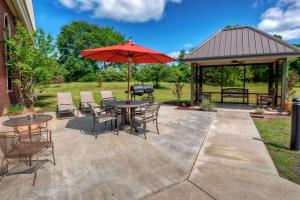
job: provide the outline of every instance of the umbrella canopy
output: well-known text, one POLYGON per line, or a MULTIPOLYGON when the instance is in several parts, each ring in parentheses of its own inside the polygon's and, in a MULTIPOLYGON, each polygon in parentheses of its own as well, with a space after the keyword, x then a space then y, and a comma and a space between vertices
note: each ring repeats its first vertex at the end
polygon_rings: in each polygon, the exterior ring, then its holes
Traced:
POLYGON ((174 61, 174 59, 166 55, 156 51, 135 44, 130 41, 129 42, 117 45, 110 46, 101 48, 98 48, 86 50, 82 50, 80 53, 82 57, 98 60, 107 62, 126 63, 136 63, 134 64, 143 63, 165 63, 174 61))
POLYGON ((174 59, 164 54, 135 44, 130 41, 129 42, 117 45, 100 48, 91 49, 87 50, 83 50, 80 52, 81 56, 87 58, 107 62, 128 63, 128 88, 127 86, 128 92, 127 99, 129 99, 130 84, 131 70, 131 63, 137 64, 140 63, 165 63, 175 61, 174 59))

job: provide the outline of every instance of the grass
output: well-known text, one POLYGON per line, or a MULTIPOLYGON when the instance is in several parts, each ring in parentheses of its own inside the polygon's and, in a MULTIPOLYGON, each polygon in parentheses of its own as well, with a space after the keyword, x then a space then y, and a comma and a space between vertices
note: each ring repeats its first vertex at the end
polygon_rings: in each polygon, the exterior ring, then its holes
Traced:
POLYGON ((257 128, 271 156, 276 167, 279 172, 280 176, 284 177, 300 185, 300 152, 289 151, 290 138, 290 134, 291 123, 290 118, 286 119, 254 119, 257 128))
MULTIPOLYGON (((78 106, 80 99, 80 91, 92 91, 96 102, 100 102, 100 90, 112 90, 113 94, 117 99, 124 100, 127 98, 127 94, 125 92, 127 89, 127 82, 103 82, 101 89, 96 82, 90 82, 86 83, 78 82, 74 82, 72 83, 65 83, 60 86, 52 84, 44 93, 39 96, 39 99, 35 106, 41 107, 43 111, 54 111, 56 106, 56 94, 59 92, 71 92, 74 100, 74 104, 78 106)), ((172 101, 177 100, 172 91, 175 89, 174 83, 161 83, 161 87, 159 89, 155 89, 155 100, 159 102, 172 101)), ((186 101, 190 100, 190 84, 185 83, 183 90, 183 94, 181 100, 186 101)), ((138 100, 141 97, 137 97, 138 100)))
MULTIPOLYGON (((103 82, 101 89, 96 82, 90 82, 86 83, 80 82, 74 82, 72 83, 66 83, 59 85, 54 84, 49 87, 44 93, 39 96, 39 99, 35 106, 41 107, 43 111, 54 111, 56 106, 56 94, 59 92, 66 92, 71 91, 75 105, 79 105, 79 95, 80 91, 89 91, 93 92, 95 100, 98 102, 100 101, 100 90, 111 90, 116 97, 116 98, 126 100, 126 95, 124 91, 127 90, 127 82, 103 82)), ((156 101, 160 102, 164 102, 169 101, 175 102, 176 98, 173 92, 175 88, 174 83, 161 83, 161 87, 159 89, 155 89, 155 93, 154 93, 156 101)), ((267 93, 267 83, 246 83, 246 88, 249 89, 249 93, 263 93, 267 93)), ((182 101, 190 101, 190 84, 185 82, 183 89, 182 101)), ((215 86, 203 85, 203 92, 220 92, 221 88, 219 86, 215 86)), ((220 100, 220 94, 212 94, 212 101, 219 102, 220 100)), ((256 94, 251 94, 249 102, 255 104, 256 102, 256 94)), ((300 96, 300 88, 296 87, 295 90, 300 96)), ((241 101, 241 99, 237 99, 237 101, 241 101)), ((151 85, 153 83, 146 83, 151 85)))

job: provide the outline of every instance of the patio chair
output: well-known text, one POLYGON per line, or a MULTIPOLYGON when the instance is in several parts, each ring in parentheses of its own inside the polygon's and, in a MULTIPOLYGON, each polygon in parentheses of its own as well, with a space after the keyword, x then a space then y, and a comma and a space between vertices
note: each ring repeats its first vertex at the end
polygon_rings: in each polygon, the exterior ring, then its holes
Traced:
POLYGON ((83 91, 85 92, 80 92, 80 110, 84 112, 85 115, 86 110, 89 110, 90 109, 88 104, 90 104, 94 107, 96 108, 100 108, 100 105, 96 103, 95 104, 94 98, 92 93, 88 91, 83 91))
POLYGON ((256 96, 257 102, 257 106, 269 105, 273 107, 274 109, 275 105, 275 102, 277 91, 275 88, 271 88, 273 89, 270 89, 269 94, 257 94, 257 98, 256 96))
POLYGON ((136 109, 135 114, 143 114, 148 106, 154 104, 154 99, 156 99, 152 96, 146 95, 148 96, 143 96, 141 100, 145 102, 149 103, 149 105, 141 107, 138 109, 136 109))
MULTIPOLYGON (((38 156, 45 156, 48 149, 51 149, 51 153, 53 157, 53 164, 56 165, 54 151, 54 147, 52 139, 52 135, 50 130, 48 130, 43 133, 34 133, 26 135, 21 135, 14 132, 0 132, 0 148, 2 152, 3 156, 2 161, 0 166, 1 176, 1 181, 5 175, 8 175, 9 171, 9 165, 15 164, 12 160, 26 161, 24 162, 27 164, 29 160, 29 166, 32 166, 32 158, 36 155, 38 161, 38 156)), ((38 167, 34 167, 34 176, 32 184, 34 187, 37 174, 38 167)))
POLYGON ((117 136, 118 134, 119 129, 118 127, 116 114, 113 112, 108 112, 99 108, 94 108, 92 104, 88 103, 88 104, 93 116, 93 123, 92 134, 94 134, 96 139, 98 137, 94 133, 96 125, 96 124, 100 124, 104 123, 106 125, 107 122, 110 122, 111 126, 111 130, 113 130, 113 122, 113 120, 115 124, 115 128, 114 130, 117 129, 117 136))
POLYGON ((102 91, 100 92, 101 94, 102 102, 101 102, 103 109, 104 109, 109 112, 112 110, 113 110, 115 109, 106 105, 108 103, 106 102, 112 101, 116 101, 116 98, 113 96, 112 91, 102 91))
POLYGON ((67 93, 57 93, 57 108, 56 113, 58 118, 60 117, 60 113, 73 112, 76 117, 80 116, 79 115, 78 109, 75 107, 73 102, 71 93, 69 92, 65 92, 67 93), (76 110, 77 116, 75 113, 76 110))
MULTIPOLYGON (((140 121, 143 126, 143 132, 146 140, 146 124, 150 122, 155 122, 156 124, 157 134, 159 134, 158 123, 158 114, 160 106, 160 104, 155 103, 153 104, 148 106, 143 114, 139 115, 136 115, 134 118, 134 120, 140 121)), ((132 121, 131 123, 133 123, 132 121)))

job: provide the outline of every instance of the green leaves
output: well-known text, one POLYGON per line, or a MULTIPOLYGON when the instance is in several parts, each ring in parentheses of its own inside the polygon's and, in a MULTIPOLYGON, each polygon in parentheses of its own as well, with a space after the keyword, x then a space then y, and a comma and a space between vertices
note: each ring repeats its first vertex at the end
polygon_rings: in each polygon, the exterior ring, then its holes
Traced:
POLYGON ((50 36, 46 36, 44 32, 40 30, 33 34, 31 34, 19 23, 18 23, 15 37, 7 40, 5 42, 8 46, 9 60, 6 62, 12 72, 13 77, 15 86, 19 88, 18 89, 19 95, 22 101, 27 107, 31 107, 36 95, 44 90, 46 86, 50 83, 53 78, 54 74, 58 71, 58 65, 53 56, 54 54, 53 52, 55 48, 52 44, 52 40, 50 36))
POLYGON ((80 50, 100 47, 112 45, 124 42, 124 36, 117 32, 113 28, 107 27, 102 27, 95 25, 82 21, 75 21, 70 24, 63 27, 57 39, 57 43, 59 54, 60 54, 59 61, 68 72, 65 77, 67 81, 77 81, 92 72, 95 73, 99 70, 98 64, 94 61, 80 58, 80 50))

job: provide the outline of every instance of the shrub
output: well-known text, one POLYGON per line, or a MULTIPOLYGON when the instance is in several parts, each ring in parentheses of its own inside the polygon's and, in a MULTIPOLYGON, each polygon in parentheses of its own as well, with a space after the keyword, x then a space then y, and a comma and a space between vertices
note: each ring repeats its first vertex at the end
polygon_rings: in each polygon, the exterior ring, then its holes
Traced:
POLYGON ((264 114, 264 110, 261 108, 256 108, 255 112, 253 113, 263 115, 264 114))
POLYGON ((78 80, 80 82, 93 82, 97 80, 97 74, 92 72, 90 73, 89 73, 85 75, 78 80))
POLYGON ((60 84, 64 83, 64 76, 60 75, 58 75, 54 77, 53 83, 56 84, 60 85, 60 84))
POLYGON ((200 104, 202 110, 207 111, 213 111, 214 109, 214 103, 212 102, 208 99, 204 98, 201 102, 201 106, 200 104))
POLYGON ((16 104, 13 104, 8 107, 8 113, 6 114, 10 115, 14 115, 22 111, 23 111, 24 108, 22 104, 20 103, 16 104))

